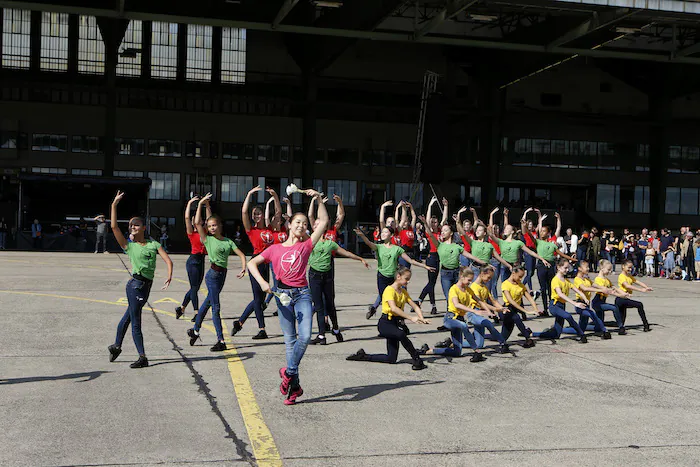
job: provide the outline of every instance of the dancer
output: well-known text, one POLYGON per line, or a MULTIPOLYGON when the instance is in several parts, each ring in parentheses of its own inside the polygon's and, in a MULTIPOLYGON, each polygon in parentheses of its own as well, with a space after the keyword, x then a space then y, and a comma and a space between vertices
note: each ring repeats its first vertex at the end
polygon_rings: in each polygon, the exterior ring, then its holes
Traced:
POLYGON ((485 341, 485 330, 488 329, 492 337, 500 343, 499 352, 504 353, 508 352, 508 347, 504 338, 496 329, 493 322, 488 318, 495 318, 499 312, 501 314, 508 312, 508 308, 501 305, 493 296, 491 292, 485 285, 493 278, 495 271, 491 265, 487 265, 481 268, 480 273, 470 285, 471 291, 473 292, 471 306, 476 311, 467 313, 467 319, 474 327, 474 336, 478 348, 483 348, 485 341))
POLYGON ((398 206, 394 217, 385 218, 385 211, 387 207, 391 207, 393 205, 393 201, 389 200, 382 204, 380 210, 379 224, 380 230, 386 227, 391 228, 393 232, 391 239, 391 244, 396 245, 400 245, 400 238, 397 229, 396 221, 396 217, 398 214, 398 206))
MULTIPOLYGON (((577 302, 589 305, 595 311, 592 304, 592 294, 600 292, 610 292, 607 288, 600 287, 598 284, 592 283, 588 276, 590 269, 588 261, 583 260, 578 263, 578 268, 577 275, 574 280, 574 286, 583 292, 583 296, 577 293, 575 298, 577 302)), ((579 321, 579 326, 585 332, 587 329, 589 316, 592 320, 594 325, 594 332, 605 340, 611 339, 611 335, 606 328, 602 319, 595 313, 581 313, 579 321)), ((565 331, 568 332, 568 327, 565 331)))
MULTIPOLYGON (((332 321, 332 332, 338 342, 343 342, 343 336, 339 329, 335 304, 334 275, 332 269, 332 258, 334 253, 360 262, 369 270, 369 265, 364 259, 342 248, 334 241, 326 239, 324 234, 323 238, 316 243, 310 256, 308 263, 309 267, 308 280, 317 319, 319 333, 316 338, 311 340, 310 344, 314 345, 318 344, 327 345, 325 334, 327 316, 332 321)), ((313 232, 320 227, 321 221, 317 218, 313 225, 313 232)))
POLYGON ((533 333, 534 336, 544 339, 558 339, 562 334, 564 320, 568 321, 571 326, 579 337, 579 342, 583 344, 587 343, 587 338, 579 325, 570 313, 565 310, 566 303, 571 304, 578 313, 586 313, 589 318, 594 314, 587 307, 589 303, 584 293, 566 279, 566 275, 570 272, 570 265, 567 259, 562 258, 558 260, 556 264, 557 272, 551 283, 551 302, 549 308, 551 315, 555 317, 555 323, 553 327, 545 331, 538 333, 533 333), (575 301, 568 297, 569 290, 574 290, 582 300, 581 302, 575 301))
MULTIPOLYGON (((337 205, 336 217, 334 223, 325 231, 324 238, 337 243, 338 239, 338 232, 341 228, 345 218, 345 208, 341 197, 337 194, 333 194, 333 199, 337 205)), ((316 224, 314 215, 315 211, 315 200, 313 197, 310 202, 308 213, 310 225, 313 226, 316 224)), ((328 199, 323 197, 322 201, 326 203, 328 199)))
POLYGON ((605 311, 612 311, 618 327, 618 335, 626 335, 627 333, 618 307, 614 304, 605 303, 608 295, 625 298, 630 298, 629 294, 620 291, 614 288, 611 282, 608 278, 613 268, 611 262, 602 258, 599 263, 599 272, 593 283, 601 289, 593 297, 591 301, 591 305, 598 316, 604 323, 604 317, 605 311))
MULTIPOLYGON (((425 263, 434 270, 428 272, 428 282, 423 289, 419 296, 418 303, 420 306, 428 295, 431 306, 431 316, 438 313, 436 306, 435 293, 435 287, 437 280, 440 267, 439 256, 437 252, 437 248, 438 242, 434 241, 434 236, 428 234, 427 238, 429 245, 429 253, 426 259, 425 263)), ((432 209, 434 205, 438 203, 438 199, 434 196, 429 203, 426 216, 430 221, 422 221, 427 234, 428 227, 434 232, 438 231, 438 225, 444 225, 447 221, 447 210, 443 210, 442 222, 438 223, 438 218, 432 215, 432 209)))
POLYGON ((202 243, 206 249, 210 262, 210 268, 205 277, 208 294, 204 302, 198 312, 194 327, 187 331, 192 347, 199 337, 199 332, 209 304, 212 309, 212 320, 217 334, 217 343, 209 349, 214 352, 226 350, 220 314, 220 296, 226 279, 229 255, 235 253, 241 260, 241 269, 237 276, 240 280, 245 274, 246 268, 246 260, 245 256, 231 239, 224 237, 222 233, 224 223, 220 217, 213 215, 207 219, 205 228, 202 222, 202 207, 208 205, 213 194, 209 193, 199 200, 194 222, 202 243))
MULTIPOLYGON (((400 212, 399 231, 399 236, 400 240, 399 244, 404 250, 409 257, 414 258, 414 249, 415 235, 414 231, 416 227, 417 216, 415 210, 410 202, 401 200, 396 208, 400 212), (410 222, 409 222, 407 211, 410 211, 411 217, 410 222)), ((399 258, 399 265, 409 268, 411 265, 402 258, 399 258)))
POLYGON ((395 282, 395 275, 398 265, 398 260, 401 256, 407 263, 423 268, 432 273, 435 269, 412 259, 406 254, 402 248, 391 243, 395 232, 392 227, 383 227, 381 231, 381 239, 382 243, 376 244, 371 242, 360 228, 353 229, 355 232, 372 251, 376 252, 377 258, 377 282, 378 296, 373 305, 369 305, 369 310, 366 315, 366 319, 370 319, 374 316, 381 301, 384 290, 390 285, 395 282))
POLYGON ((274 293, 261 270, 263 264, 271 264, 277 278, 276 294, 280 325, 284 336, 287 366, 278 370, 281 378, 280 391, 287 398, 283 401, 287 405, 293 405, 303 393, 299 377, 299 366, 311 338, 313 314, 313 305, 306 274, 306 269, 311 253, 328 226, 329 218, 325 205, 321 201, 321 194, 315 190, 309 189, 300 192, 316 199, 319 203, 316 229, 309 236, 306 232, 309 227, 308 220, 305 214, 296 212, 290 221, 289 236, 286 242, 272 246, 250 260, 248 264, 250 273, 255 279, 261 290, 267 293, 274 293), (279 298, 284 296, 284 302, 279 298))
POLYGON ((508 311, 499 312, 502 323, 501 335, 506 342, 516 325, 525 338, 524 348, 530 348, 535 346, 535 342, 532 338, 532 331, 523 324, 519 313, 540 314, 534 299, 528 292, 522 280, 525 275, 525 268, 521 265, 515 265, 509 278, 502 283, 502 292, 505 305, 508 311), (523 296, 526 296, 532 307, 533 311, 528 311, 523 305, 523 296))
MULTIPOLYGON (((471 254, 471 248, 468 242, 466 241, 465 236, 467 236, 473 240, 476 238, 474 233, 472 221, 465 219, 462 223, 461 218, 462 213, 467 211, 467 207, 462 206, 454 217, 457 231, 462 241, 464 249, 471 254)), ((460 257, 460 266, 470 266, 471 262, 465 257, 460 257)))
MULTIPOLYGON (((498 263, 509 270, 513 267, 505 261, 495 250, 493 245, 488 240, 487 226, 480 221, 474 208, 470 208, 474 217, 475 234, 476 240, 465 235, 464 240, 470 245, 473 256, 479 259, 481 263, 489 264, 493 258, 498 263)), ((478 265, 472 264, 472 268, 475 274, 479 274, 479 269, 478 265)), ((493 286, 493 282, 496 278, 495 277, 486 285, 491 291, 493 286)))
MULTIPOLYGON (((191 253, 186 263, 186 271, 188 276, 190 287, 189 291, 185 295, 181 305, 176 308, 176 319, 178 319, 183 315, 187 306, 191 301, 196 316, 199 305, 198 292, 204 277, 204 263, 206 252, 205 248, 201 241, 200 236, 193 225, 194 221, 194 217, 190 217, 192 205, 200 198, 194 197, 188 201, 184 214, 184 220, 186 228, 186 232, 191 246, 191 253)), ((212 215, 210 205, 206 204, 206 214, 207 220, 212 215)), ((192 320, 197 320, 195 316, 192 320)))
MULTIPOLYGON (((632 276, 633 264, 632 260, 625 260, 622 264, 622 271, 618 278, 618 286, 621 291, 631 295, 635 291, 643 293, 653 291, 653 289, 632 276)), ((640 301, 633 300, 627 297, 617 297, 614 304, 619 308, 621 319, 624 325, 626 319, 627 309, 633 308, 637 310, 642 321, 643 325, 643 331, 648 333, 651 329, 645 313, 644 306, 640 301)))
POLYGON ((352 361, 365 361, 396 364, 398 357, 399 343, 403 346, 411 357, 413 362, 412 370, 421 370, 427 367, 408 337, 405 325, 401 324, 403 320, 408 320, 414 323, 423 324, 430 324, 429 320, 425 319, 419 305, 412 300, 407 291, 407 287, 410 281, 412 273, 408 268, 400 267, 396 270, 394 280, 382 293, 382 315, 378 322, 378 329, 380 336, 386 339, 387 354, 367 354, 362 348, 345 359, 352 361), (405 303, 409 305, 414 311, 417 316, 411 316, 403 311, 405 303))
MULTIPOLYGON (((253 259, 274 243, 273 234, 265 225, 262 208, 256 205, 252 211, 253 224, 251 224, 251 218, 248 214, 252 196, 263 189, 258 185, 249 191, 242 206, 242 217, 244 228, 253 247, 253 259)), ((249 303, 240 317, 233 322, 231 336, 235 336, 241 329, 248 317, 254 312, 259 326, 259 332, 251 339, 267 339, 263 309, 265 296, 258 283, 251 275, 250 280, 253 293, 253 300, 249 303)), ((275 208, 275 219, 281 218, 281 205, 276 192, 267 186, 266 190, 274 200, 275 208)), ((269 268, 267 263, 261 263, 259 271, 266 283, 269 279, 269 268)), ((279 225, 279 220, 273 221, 273 225, 279 225)))
MULTIPOLYGON (((293 212, 291 201, 286 197, 282 199, 282 203, 286 203, 286 215, 281 215, 285 222, 280 221, 278 228, 272 232, 273 238, 273 244, 277 244, 284 243, 288 237, 288 221, 292 218, 293 212)), ((274 203, 274 198, 271 196, 266 205, 266 213, 265 215, 267 228, 274 227, 272 224, 274 216, 271 218, 271 214, 269 209, 270 205, 274 203)), ((268 293, 263 304, 263 312, 268 307, 270 302, 274 297, 274 295, 268 293)), ((270 275, 272 279, 273 287, 276 286, 276 278, 274 274, 274 271, 270 270, 270 275)), ((272 313, 273 316, 278 316, 278 311, 272 313)))
POLYGON ((122 343, 130 323, 131 324, 133 340, 139 355, 138 360, 130 365, 131 368, 140 368, 147 367, 149 363, 145 353, 141 328, 142 309, 148 300, 156 268, 156 253, 163 259, 168 268, 168 276, 161 290, 166 290, 172 281, 173 264, 170 258, 159 243, 145 237, 146 229, 144 220, 140 217, 132 217, 129 222, 129 232, 134 241, 128 242, 118 227, 117 206, 124 196, 124 192, 118 191, 111 205, 110 225, 117 242, 129 258, 132 266, 131 278, 126 285, 126 292, 128 303, 128 307, 118 325, 115 343, 109 346, 110 362, 115 361, 122 351, 122 343))

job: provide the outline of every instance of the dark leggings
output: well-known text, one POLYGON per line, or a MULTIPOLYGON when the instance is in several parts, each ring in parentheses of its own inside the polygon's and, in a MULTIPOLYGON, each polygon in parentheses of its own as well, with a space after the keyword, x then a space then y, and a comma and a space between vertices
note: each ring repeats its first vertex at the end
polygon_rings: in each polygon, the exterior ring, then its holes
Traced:
POLYGON ((435 287, 439 274, 439 266, 440 266, 438 254, 435 252, 430 252, 426 260, 426 265, 435 268, 434 272, 428 271, 428 282, 422 291, 419 297, 419 301, 423 301, 426 296, 429 296, 430 303, 434 306, 436 302, 435 299, 435 287))
POLYGON ((502 322, 502 327, 501 334, 505 342, 508 338, 516 325, 526 339, 531 337, 532 331, 524 325, 517 309, 513 305, 508 305, 509 311, 505 313, 499 312, 499 316, 502 322))
MULTIPOLYGON (((260 329, 265 329, 265 323, 263 311, 263 306, 265 298, 265 294, 260 287, 256 279, 251 275, 249 275, 253 294, 253 300, 248 305, 239 319, 240 325, 244 324, 248 317, 254 312, 260 329)), ((265 281, 269 281, 269 263, 262 263, 258 265, 258 270, 265 281)))
POLYGON ((551 281, 556 276, 556 270, 554 261, 550 261, 550 267, 546 267, 542 262, 538 261, 536 267, 538 280, 540 287, 544 311, 548 313, 548 308, 550 300, 551 281))
POLYGON ((626 321, 627 309, 632 308, 636 308, 642 321, 643 325, 648 325, 648 323, 644 308, 644 306, 641 302, 625 298, 617 297, 615 300, 615 305, 619 308, 621 320, 624 325, 625 321, 626 321))
POLYGON ((387 340, 387 354, 370 354, 366 356, 366 361, 395 364, 398 358, 399 344, 401 344, 411 356, 414 361, 420 359, 419 355, 406 333, 398 324, 399 319, 395 316, 389 320, 386 314, 382 314, 378 322, 378 329, 380 336, 387 340))
POLYGON ((188 259, 186 265, 186 269, 188 276, 190 287, 189 291, 185 295, 181 305, 184 310, 191 301, 196 312, 199 308, 198 292, 204 278, 204 254, 191 254, 188 259))
POLYGON ((311 293, 318 324, 319 335, 325 334, 326 327, 325 322, 325 315, 329 317, 332 323, 333 329, 338 329, 338 322, 334 299, 334 283, 332 270, 325 272, 319 272, 310 267, 308 276, 309 282, 309 286, 311 293))

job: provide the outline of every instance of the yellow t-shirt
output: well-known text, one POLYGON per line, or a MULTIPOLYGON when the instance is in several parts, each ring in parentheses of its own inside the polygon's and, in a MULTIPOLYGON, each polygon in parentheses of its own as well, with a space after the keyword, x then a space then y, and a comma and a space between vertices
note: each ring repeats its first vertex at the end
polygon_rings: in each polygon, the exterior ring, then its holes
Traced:
MULTIPOLYGON (((595 284, 606 288, 612 288, 612 284, 610 280, 605 277, 597 276, 594 281, 595 284)), ((603 292, 599 292, 597 293, 599 297, 600 298, 604 300, 607 298, 607 294, 601 293, 603 292)))
POLYGON ((473 294, 472 290, 468 286, 463 292, 455 283, 450 289, 448 295, 448 311, 453 313, 457 316, 464 316, 466 312, 455 307, 453 303, 453 298, 456 297, 459 303, 464 306, 469 307, 473 299, 473 294))
POLYGON ((472 300, 469 306, 472 308, 479 308, 477 300, 478 299, 485 302, 488 302, 491 296, 489 289, 482 284, 475 282, 470 283, 470 288, 473 294, 472 300))
POLYGON ((387 315, 388 319, 392 319, 393 315, 391 312, 391 308, 388 302, 389 300, 393 300, 396 306, 403 311, 404 306, 411 298, 408 293, 406 289, 402 288, 398 293, 392 286, 387 286, 382 295, 382 313, 387 315))
POLYGON ((551 297, 553 301, 558 302, 562 304, 566 303, 564 299, 559 296, 556 291, 556 288, 559 288, 564 295, 568 295, 572 284, 566 279, 561 280, 556 276, 552 279, 551 286, 551 297))
POLYGON ((632 294, 633 290, 628 288, 627 285, 629 285, 633 284, 637 282, 635 278, 631 277, 626 275, 627 274, 621 273, 618 278, 618 287, 622 289, 625 292, 632 294))
MULTIPOLYGON (((515 304, 522 305, 522 301, 524 294, 528 293, 525 285, 520 282, 518 283, 514 283, 509 280, 505 280, 502 284, 501 288, 503 292, 508 291, 515 304)), ((505 294, 503 294, 504 301, 507 306, 511 304, 505 296, 505 294)))
MULTIPOLYGON (((590 300, 592 292, 586 291, 581 289, 581 286, 587 287, 591 287, 592 283, 588 277, 582 278, 577 276, 574 280, 574 286, 580 289, 585 294, 586 299, 590 300)), ((577 292, 575 299, 578 300, 583 300, 577 292)))

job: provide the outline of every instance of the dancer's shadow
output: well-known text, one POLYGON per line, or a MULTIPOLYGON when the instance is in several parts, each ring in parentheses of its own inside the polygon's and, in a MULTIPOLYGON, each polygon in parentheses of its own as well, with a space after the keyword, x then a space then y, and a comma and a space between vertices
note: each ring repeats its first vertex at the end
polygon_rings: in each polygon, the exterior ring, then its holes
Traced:
POLYGON ((439 384, 445 381, 436 381, 421 380, 417 381, 403 381, 393 384, 389 383, 350 387, 344 389, 340 392, 333 394, 300 401, 304 403, 327 402, 353 402, 362 401, 380 394, 384 392, 414 386, 419 386, 439 384))
MULTIPOLYGON (((186 359, 192 362, 212 361, 219 360, 225 360, 229 358, 233 358, 235 356, 224 354, 218 354, 220 355, 211 356, 189 357, 186 359)), ((151 360, 149 365, 150 367, 162 365, 166 364, 179 363, 184 363, 184 359, 175 357, 177 358, 165 359, 151 360)), ((253 352, 238 352, 237 357, 242 361, 244 361, 252 358, 256 354, 253 352)))
POLYGON ((68 380, 75 379, 75 382, 87 382, 93 380, 106 373, 110 373, 110 371, 94 371, 90 372, 76 373, 52 376, 39 376, 16 378, 0 378, 0 385, 7 385, 27 383, 38 382, 68 380))

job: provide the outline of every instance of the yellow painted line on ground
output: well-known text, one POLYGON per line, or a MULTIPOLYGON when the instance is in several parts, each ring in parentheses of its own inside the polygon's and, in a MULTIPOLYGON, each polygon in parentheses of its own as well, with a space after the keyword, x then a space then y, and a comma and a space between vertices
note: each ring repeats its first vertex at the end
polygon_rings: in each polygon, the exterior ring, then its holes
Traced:
MULTIPOLYGON (((264 420, 252 388, 248 375, 235 347, 230 340, 227 328, 222 321, 224 335, 228 349, 224 352, 227 357, 228 367, 243 419, 253 451, 254 457, 258 466, 265 467, 277 467, 282 466, 282 460, 271 433, 264 420)), ((0 293, 33 296, 74 300, 120 306, 127 306, 126 303, 121 302, 45 293, 5 290, 0 290, 0 293)), ((164 310, 154 309, 155 312, 175 318, 175 314, 164 310)), ((201 327, 215 334, 214 326, 208 324, 201 327)))

